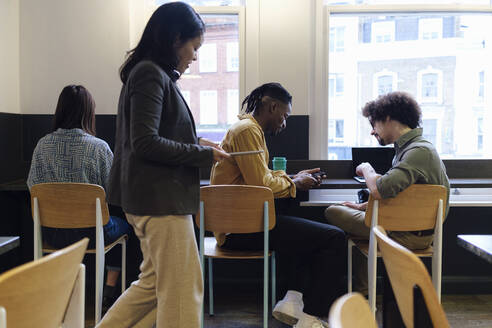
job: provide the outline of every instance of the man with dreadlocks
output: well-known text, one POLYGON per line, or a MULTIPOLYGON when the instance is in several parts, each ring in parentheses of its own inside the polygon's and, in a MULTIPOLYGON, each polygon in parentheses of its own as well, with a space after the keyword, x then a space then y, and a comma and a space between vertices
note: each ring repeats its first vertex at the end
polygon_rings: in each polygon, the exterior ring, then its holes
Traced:
MULTIPOLYGON (((327 316, 330 304, 342 294, 341 279, 343 274, 345 251, 345 236, 343 230, 330 225, 301 218, 277 214, 276 226, 270 231, 270 248, 279 254, 280 259, 291 260, 289 264, 288 291, 283 299, 276 304, 273 315, 276 319, 299 328, 323 327, 327 324, 318 318, 327 316)), ((211 184, 230 184, 266 186, 272 190, 275 198, 296 197, 296 189, 307 190, 319 184, 319 180, 313 177, 312 173, 318 172, 320 168, 302 171, 290 178, 284 170, 272 170, 268 168, 269 156, 264 133, 277 134, 286 127, 286 120, 291 112, 292 96, 278 83, 267 83, 253 90, 242 102, 243 112, 239 117, 240 120, 229 129, 221 145, 226 152, 234 152, 264 150, 260 154, 232 157, 214 165, 211 174, 211 184)), ((215 233, 218 245, 223 248, 239 250, 263 250, 263 233, 241 234, 232 234, 215 233)))

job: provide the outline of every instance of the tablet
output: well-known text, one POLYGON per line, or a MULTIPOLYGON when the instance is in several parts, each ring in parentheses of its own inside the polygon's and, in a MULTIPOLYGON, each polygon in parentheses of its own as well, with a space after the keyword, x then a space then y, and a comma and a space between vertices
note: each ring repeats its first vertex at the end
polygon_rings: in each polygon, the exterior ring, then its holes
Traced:
POLYGON ((228 154, 232 156, 251 155, 254 154, 259 154, 265 152, 262 150, 258 150, 254 151, 250 151, 236 152, 232 152, 228 154))

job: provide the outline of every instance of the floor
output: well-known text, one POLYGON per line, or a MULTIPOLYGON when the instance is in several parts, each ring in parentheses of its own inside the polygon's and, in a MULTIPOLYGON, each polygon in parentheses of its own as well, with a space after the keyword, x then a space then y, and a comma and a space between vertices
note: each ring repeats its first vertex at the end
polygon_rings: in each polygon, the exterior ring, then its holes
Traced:
MULTIPOLYGON (((245 328, 262 327, 262 290, 242 290, 234 293, 230 293, 230 287, 222 290, 217 289, 215 294, 215 316, 209 316, 207 311, 204 318, 205 322, 204 327, 209 328, 245 328)), ((470 327, 492 328, 492 295, 443 295, 442 300, 442 304, 445 311, 451 327, 463 328, 470 327)), ((86 309, 86 327, 94 327, 93 314, 93 304, 87 304, 86 309)), ((271 328, 279 328, 290 327, 279 322, 270 316, 268 326, 271 328)), ((381 325, 381 315, 378 311, 377 316, 378 323, 381 325)), ((208 299, 206 302, 206 312, 208 309, 208 299)))

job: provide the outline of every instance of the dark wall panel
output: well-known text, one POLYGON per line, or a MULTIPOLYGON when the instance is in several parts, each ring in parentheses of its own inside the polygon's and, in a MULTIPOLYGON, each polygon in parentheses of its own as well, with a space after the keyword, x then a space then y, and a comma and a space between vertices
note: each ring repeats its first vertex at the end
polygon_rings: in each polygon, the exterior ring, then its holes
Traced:
POLYGON ((292 115, 287 120, 287 128, 279 134, 275 136, 265 135, 270 156, 270 160, 277 156, 285 157, 289 160, 305 160, 309 159, 309 115, 292 115))
POLYGON ((23 177, 24 172, 21 161, 21 152, 22 136, 21 131, 22 129, 21 114, 0 113, 0 153, 1 151, 0 159, 0 182, 5 182, 15 180, 23 177))
MULTIPOLYGON (((29 162, 31 161, 32 155, 35 147, 40 138, 52 131, 53 125, 53 115, 49 114, 44 115, 24 114, 22 117, 23 128, 22 132, 23 136, 23 146, 22 157, 24 161, 29 162)), ((107 142, 112 150, 114 146, 114 141, 116 121, 116 115, 96 115, 96 135, 107 142)))
MULTIPOLYGON (((289 160, 307 160, 309 157, 309 116, 305 115, 293 115, 288 118, 287 123, 287 128, 276 136, 266 136, 266 140, 270 155, 270 159, 276 156, 280 156, 285 157, 289 160)), ((39 139, 52 131, 52 123, 53 115, 45 115, 23 114, 22 117, 22 160, 25 162, 30 162, 35 147, 39 139)), ((96 132, 98 137, 106 141, 114 151, 114 146, 116 127, 116 115, 96 115, 96 132)), ((209 170, 205 169, 203 171, 207 178, 209 170)))

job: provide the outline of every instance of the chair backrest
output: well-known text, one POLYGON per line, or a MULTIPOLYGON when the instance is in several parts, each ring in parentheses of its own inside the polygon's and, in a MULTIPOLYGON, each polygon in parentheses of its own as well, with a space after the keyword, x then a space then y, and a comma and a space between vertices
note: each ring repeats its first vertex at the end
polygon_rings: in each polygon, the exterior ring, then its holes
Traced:
MULTIPOLYGON (((247 233, 260 232, 264 230, 264 202, 268 200, 269 229, 272 229, 275 225, 276 220, 273 194, 270 188, 260 186, 238 185, 213 185, 200 188, 200 198, 204 203, 204 208, 205 230, 210 231, 228 233, 247 233)), ((200 226, 200 218, 197 214, 196 219, 197 226, 200 226)))
POLYGON ((43 183, 34 185, 31 189, 31 203, 34 218, 34 199, 37 198, 40 222, 41 226, 56 228, 87 228, 96 226, 96 199, 100 200, 102 215, 102 221, 103 225, 107 224, 109 219, 109 212, 104 189, 100 185, 80 183, 43 183))
MULTIPOLYGON (((391 231, 416 231, 433 229, 435 227, 439 204, 439 200, 442 200, 443 208, 446 209, 447 193, 445 186, 437 185, 413 184, 393 198, 382 199, 378 200, 378 220, 377 224, 391 231)), ((365 215, 365 222, 366 226, 371 227, 372 216, 374 208, 375 200, 372 195, 370 195, 367 209, 365 215)), ((444 219, 444 209, 443 211, 443 221, 444 219)))
POLYGON ((449 323, 441 306, 427 270, 420 259, 412 252, 396 242, 387 236, 385 231, 380 225, 373 228, 386 268, 398 305, 401 314, 406 327, 414 327, 414 286, 418 286, 421 289, 427 309, 434 327, 449 327, 449 323))
POLYGON ((0 306, 6 308, 7 327, 16 327, 20 328, 27 327, 60 327, 65 314, 83 257, 89 240, 85 238, 76 243, 53 253, 36 261, 30 262, 8 271, 0 275, 0 306))
POLYGON ((362 327, 371 328, 376 328, 378 327, 367 301, 360 293, 350 293, 342 296, 334 302, 330 309, 329 316, 329 326, 332 328, 358 328, 362 327))

